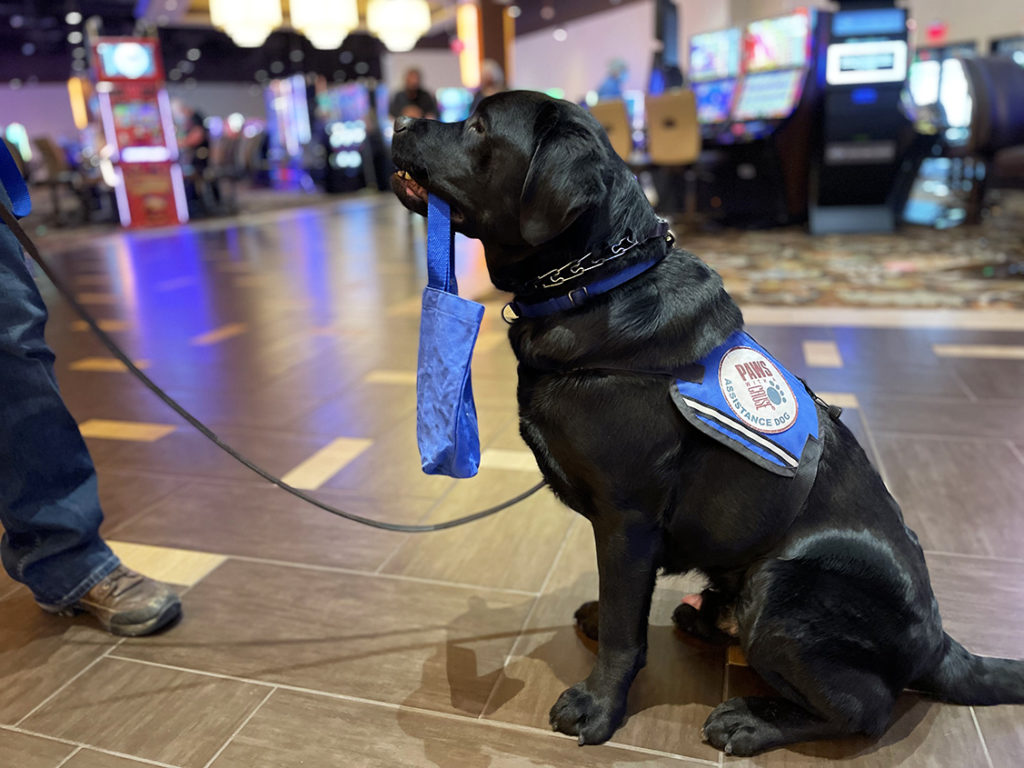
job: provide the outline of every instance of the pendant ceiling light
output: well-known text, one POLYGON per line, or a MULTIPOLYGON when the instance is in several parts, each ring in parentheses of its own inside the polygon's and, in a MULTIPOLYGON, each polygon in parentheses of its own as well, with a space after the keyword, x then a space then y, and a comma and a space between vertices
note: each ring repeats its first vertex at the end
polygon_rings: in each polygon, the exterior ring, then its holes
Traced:
POLYGON ((359 26, 358 8, 355 0, 290 0, 290 16, 292 26, 304 35, 315 48, 323 50, 337 50, 347 35, 359 26))
POLYGON ((402 52, 411 50, 417 42, 431 27, 431 17, 429 5, 426 0, 370 0, 367 9, 367 26, 391 51, 402 52))
POLYGON ((213 26, 223 30, 238 47, 256 48, 262 45, 273 30, 282 24, 281 0, 210 0, 210 13, 213 26))

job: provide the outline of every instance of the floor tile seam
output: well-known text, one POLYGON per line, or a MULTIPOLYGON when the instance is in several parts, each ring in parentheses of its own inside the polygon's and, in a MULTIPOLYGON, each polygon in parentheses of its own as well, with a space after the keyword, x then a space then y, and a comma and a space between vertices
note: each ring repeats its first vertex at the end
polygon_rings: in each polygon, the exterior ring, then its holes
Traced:
POLYGON ((880 429, 876 430, 869 428, 865 419, 865 427, 876 434, 879 438, 888 439, 892 438, 937 441, 943 441, 967 443, 975 443, 980 442, 997 443, 1005 441, 1012 442, 1013 438, 999 435, 985 436, 976 436, 960 434, 952 434, 930 433, 926 432, 918 433, 880 429))
MULTIPOLYGON (((451 482, 415 521, 415 524, 422 525, 441 505, 457 488, 457 482, 451 482)), ((401 549, 409 543, 410 539, 410 535, 406 535, 399 540, 395 547, 382 561, 374 570, 372 574, 385 576, 384 570, 401 549)))
POLYGON ((112 756, 162 768, 181 768, 181 766, 162 762, 136 755, 115 751, 91 744, 70 739, 50 735, 17 726, 0 725, 0 730, 5 730, 23 735, 36 737, 76 747, 80 750, 86 749, 112 756))
POLYGON ((235 739, 278 689, 276 686, 270 690, 253 710, 246 716, 235 730, 207 762, 205 763, 204 768, 210 768, 235 739))
POLYGON ((2 602, 10 597, 16 593, 20 589, 22 585, 16 582, 6 591, 0 593, 0 602, 2 602))
POLYGON ((877 470, 886 488, 890 488, 887 470, 881 453, 878 447, 875 435, 863 408, 859 409, 861 423, 870 449, 875 461, 878 465, 877 470))
POLYGON ((956 382, 960 386, 968 400, 973 403, 979 402, 979 397, 970 387, 961 374, 956 370, 955 366, 951 366, 948 372, 956 382))
MULTIPOLYGON (((423 525, 440 507, 444 502, 455 490, 458 486, 457 482, 450 484, 415 522, 423 525)), ((399 552, 404 547, 409 543, 410 539, 406 537, 384 558, 374 571, 375 574, 383 575, 385 569, 399 552)), ((489 448, 499 437, 504 431, 509 423, 517 417, 511 416, 506 419, 495 432, 493 437, 483 446, 482 450, 489 448)))
POLYGON ((519 597, 536 597, 541 593, 532 591, 490 586, 463 582, 457 582, 391 573, 379 573, 374 571, 304 563, 297 563, 273 559, 229 554, 223 556, 230 560, 316 571, 390 580, 403 581, 433 586, 438 586, 469 590, 491 592, 519 597))
MULTIPOLYGON (((271 689, 265 700, 276 691, 286 691, 398 711, 410 712, 426 716, 538 735, 566 739, 566 735, 555 733, 549 729, 492 719, 482 719, 472 716, 420 707, 286 684, 224 674, 120 656, 112 656, 113 659, 179 672, 232 681, 271 689)), ((609 746, 634 752, 670 758, 679 761, 687 761, 703 765, 716 766, 715 762, 680 754, 617 742, 608 741, 609 746)))
POLYGON ((970 706, 969 709, 977 734, 979 738, 988 768, 995 768, 989 751, 986 740, 980 727, 980 723, 977 718, 976 711, 974 706, 970 706))
POLYGON ((48 704, 64 691, 78 679, 104 659, 109 657, 112 652, 124 642, 124 638, 121 638, 109 648, 90 662, 50 694, 27 713, 14 723, 15 727, 20 727, 29 718, 48 704))
POLYGON ((64 758, 54 767, 56 768, 63 768, 68 762, 82 751, 85 748, 80 746, 74 749, 64 758))
POLYGON ((1008 439, 1007 442, 1010 450, 1018 459, 1024 466, 1024 449, 1019 448, 1012 440, 1008 439))
POLYGON ((999 556, 982 555, 971 553, 963 553, 940 550, 928 549, 926 548, 922 551, 927 555, 934 555, 943 557, 958 558, 979 561, 987 561, 997 563, 1013 565, 1024 565, 1024 559, 1018 558, 1011 558, 999 556))
POLYGON ((795 308, 790 305, 738 302, 745 316, 753 317, 748 324, 757 327, 787 328, 796 326, 857 330, 892 330, 896 331, 915 330, 979 331, 983 330, 1017 332, 1022 330, 1021 320, 1013 310, 959 309, 932 308, 866 307, 846 304, 832 305, 819 305, 795 308), (838 312, 843 316, 838 320, 830 319, 838 312), (850 318, 853 313, 860 315, 856 319, 850 318), (939 315, 935 319, 928 315, 939 315))
POLYGON ((515 654, 521 640, 550 581, 562 556, 574 528, 578 522, 578 518, 574 517, 566 528, 563 538, 541 585, 517 632, 515 639, 506 655, 501 668, 483 705, 477 718, 483 720, 490 704, 503 678, 508 665, 515 654))
MULTIPOLYGON (((963 405, 973 402, 965 396, 941 395, 917 395, 907 394, 902 390, 898 392, 892 391, 865 390, 854 387, 846 387, 850 392, 857 395, 862 402, 868 402, 885 400, 897 403, 920 403, 928 405, 963 405)), ((985 397, 977 399, 974 404, 980 405, 1009 406, 1024 404, 1024 399, 1007 397, 985 397)), ((825 388, 819 386, 820 390, 825 388)))
POLYGON ((105 539, 117 539, 116 532, 139 520, 153 511, 157 507, 173 495, 183 491, 186 493, 192 484, 187 482, 176 486, 158 494, 151 502, 145 505, 133 514, 117 522, 108 529, 104 530, 103 535, 105 539))

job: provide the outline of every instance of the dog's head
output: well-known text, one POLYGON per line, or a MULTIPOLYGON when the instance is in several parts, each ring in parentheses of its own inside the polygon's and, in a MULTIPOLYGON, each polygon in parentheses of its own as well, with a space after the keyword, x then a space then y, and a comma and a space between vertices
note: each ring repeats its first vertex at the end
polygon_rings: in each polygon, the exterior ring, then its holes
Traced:
POLYGON ((452 124, 406 118, 396 121, 392 152, 397 171, 391 185, 404 206, 425 215, 427 194, 433 194, 450 204, 454 229, 483 242, 493 278, 506 267, 537 252, 560 237, 573 237, 571 230, 577 229, 575 248, 610 235, 611 206, 622 216, 622 190, 628 187, 628 196, 640 199, 652 218, 635 178, 613 150, 601 125, 587 112, 576 105, 535 92, 511 91, 486 98, 466 121, 452 124))

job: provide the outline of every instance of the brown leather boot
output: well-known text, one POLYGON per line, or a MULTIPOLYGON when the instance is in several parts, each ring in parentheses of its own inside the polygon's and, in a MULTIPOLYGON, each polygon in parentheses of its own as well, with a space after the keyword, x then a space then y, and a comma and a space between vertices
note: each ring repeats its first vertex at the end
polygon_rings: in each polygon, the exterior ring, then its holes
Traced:
POLYGON ((95 616, 103 628, 115 635, 128 636, 139 636, 151 634, 177 618, 182 610, 179 596, 168 586, 120 565, 86 593, 80 600, 62 609, 40 604, 44 610, 62 615, 73 615, 84 611, 95 616))

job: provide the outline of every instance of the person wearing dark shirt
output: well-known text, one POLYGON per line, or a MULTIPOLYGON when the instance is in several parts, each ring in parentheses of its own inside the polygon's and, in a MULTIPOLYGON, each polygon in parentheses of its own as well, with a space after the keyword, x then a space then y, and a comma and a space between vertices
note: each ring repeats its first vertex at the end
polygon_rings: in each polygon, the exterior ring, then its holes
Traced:
POLYGON ((436 119, 438 114, 436 100, 430 93, 421 87, 421 74, 419 69, 413 68, 406 71, 404 81, 404 90, 396 93, 392 99, 389 112, 392 118, 396 118, 404 116, 415 118, 427 118, 436 119))

